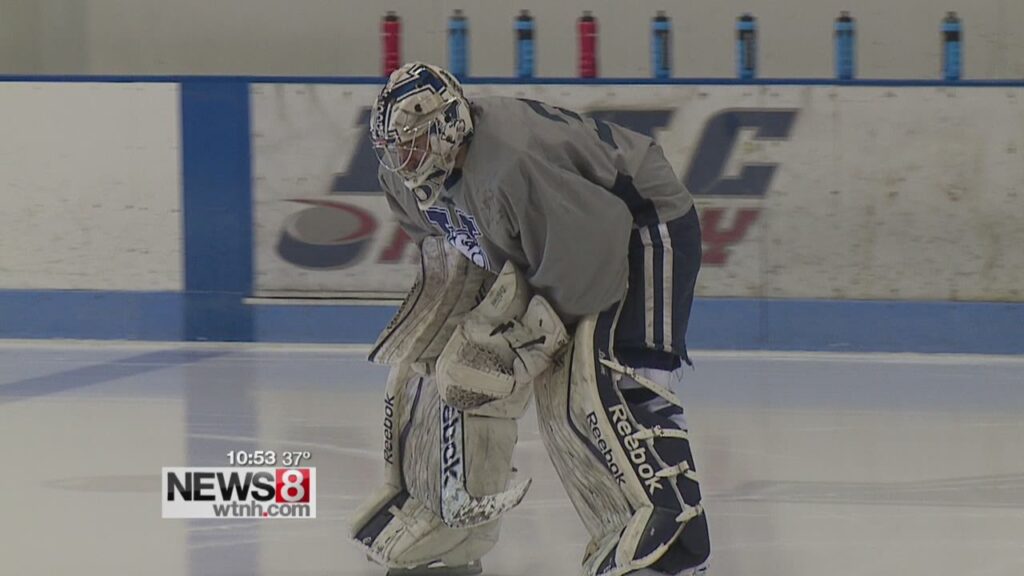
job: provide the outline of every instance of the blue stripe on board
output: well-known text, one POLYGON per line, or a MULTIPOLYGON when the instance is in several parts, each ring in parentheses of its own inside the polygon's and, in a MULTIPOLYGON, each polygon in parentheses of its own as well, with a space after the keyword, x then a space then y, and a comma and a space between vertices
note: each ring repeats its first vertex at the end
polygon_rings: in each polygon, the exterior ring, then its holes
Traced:
POLYGON ((713 349, 757 349, 823 351, 1024 354, 1024 303, 799 300, 697 299, 687 336, 692 348, 713 349))
POLYGON ((177 341, 183 338, 183 324, 184 294, 177 292, 118 292, 62 290, 0 290, 0 338, 118 339, 152 341, 177 341))
MULTIPOLYGON (((695 301, 687 337, 690 349, 705 349, 983 353, 988 354, 1024 354, 1024 303, 720 299, 699 298, 695 301)), ((186 296, 180 294, 116 292, 36 291, 0 291, 0 338, 47 338, 173 340, 184 339, 181 314, 186 296)), ((394 313, 397 306, 309 305, 239 305, 252 322, 252 340, 266 342, 325 343, 372 343, 394 313)))
POLYGON ((259 305, 253 307, 255 329, 253 338, 258 341, 278 342, 368 344, 373 342, 397 311, 397 307, 381 305, 375 306, 286 305, 259 305))
MULTIPOLYGON (((821 86, 935 87, 960 87, 967 88, 990 87, 1024 87, 1024 79, 983 79, 948 82, 940 79, 859 79, 847 81, 840 81, 833 78, 763 78, 748 80, 727 77, 675 78, 666 79, 613 77, 589 79, 566 77, 534 78, 526 80, 516 77, 475 77, 462 79, 463 84, 527 85, 770 85, 821 86)), ((190 76, 174 75, 142 75, 134 76, 112 75, 0 75, 0 82, 111 83, 170 83, 211 84, 230 83, 383 85, 385 78, 374 76, 223 76, 209 75, 190 76)))
POLYGON ((241 300, 251 293, 253 275, 252 254, 252 212, 250 106, 248 85, 226 81, 223 83, 187 82, 181 85, 182 161, 185 249, 185 340, 247 341, 252 339, 252 321, 249 309, 241 300))

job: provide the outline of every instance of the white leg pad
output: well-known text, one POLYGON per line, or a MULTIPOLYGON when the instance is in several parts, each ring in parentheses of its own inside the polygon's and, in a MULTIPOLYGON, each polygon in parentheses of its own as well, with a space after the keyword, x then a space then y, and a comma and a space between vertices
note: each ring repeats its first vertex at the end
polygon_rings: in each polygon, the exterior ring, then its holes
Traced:
POLYGON ((706 524, 686 433, 672 416, 682 411, 677 398, 665 387, 615 363, 610 345, 614 332, 614 310, 579 322, 570 351, 556 366, 548 378, 538 378, 534 383, 541 433, 551 459, 570 498, 592 538, 584 557, 582 576, 624 576, 645 568, 681 572, 705 562, 709 555, 706 524))
POLYGON ((367 500, 355 515, 350 536, 374 561, 389 568, 411 568, 434 562, 455 566, 478 560, 493 547, 499 534, 501 514, 519 503, 529 486, 528 482, 506 490, 513 475, 511 460, 517 437, 516 423, 513 419, 494 418, 470 414, 449 407, 442 402, 432 377, 414 374, 406 365, 393 368, 385 390, 385 485, 367 500))

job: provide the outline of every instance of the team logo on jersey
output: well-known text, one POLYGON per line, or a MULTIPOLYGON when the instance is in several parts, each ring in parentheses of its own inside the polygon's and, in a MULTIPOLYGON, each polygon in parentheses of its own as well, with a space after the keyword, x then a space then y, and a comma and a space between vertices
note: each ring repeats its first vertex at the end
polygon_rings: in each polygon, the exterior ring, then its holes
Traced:
POLYGON ((447 240, 451 244, 476 265, 487 270, 492 270, 489 259, 478 241, 480 232, 474 218, 457 207, 442 207, 434 206, 424 211, 425 215, 445 236, 447 240))

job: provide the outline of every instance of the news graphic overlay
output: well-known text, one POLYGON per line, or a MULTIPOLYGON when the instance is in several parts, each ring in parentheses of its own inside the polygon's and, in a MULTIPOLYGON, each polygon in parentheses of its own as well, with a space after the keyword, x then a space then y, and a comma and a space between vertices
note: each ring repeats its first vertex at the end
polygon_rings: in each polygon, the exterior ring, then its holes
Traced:
POLYGON ((303 519, 316 518, 316 469, 301 463, 312 458, 310 452, 284 452, 279 454, 273 451, 258 450, 254 451, 232 451, 228 453, 229 467, 162 467, 162 517, 170 519, 250 519, 254 518, 275 519, 303 519))

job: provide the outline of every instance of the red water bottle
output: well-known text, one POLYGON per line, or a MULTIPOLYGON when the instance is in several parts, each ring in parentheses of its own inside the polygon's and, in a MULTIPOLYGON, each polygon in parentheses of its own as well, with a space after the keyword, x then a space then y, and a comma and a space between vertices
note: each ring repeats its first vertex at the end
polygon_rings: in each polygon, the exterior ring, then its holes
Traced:
POLYGON ((401 57, 400 53, 401 35, 401 26, 400 19, 394 11, 388 11, 384 17, 381 26, 383 57, 383 74, 386 78, 396 69, 400 66, 401 57))
POLYGON ((597 75, 597 21, 590 11, 584 11, 578 22, 579 50, 579 76, 582 78, 595 78, 597 75))

